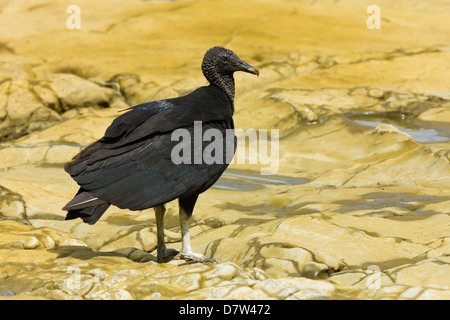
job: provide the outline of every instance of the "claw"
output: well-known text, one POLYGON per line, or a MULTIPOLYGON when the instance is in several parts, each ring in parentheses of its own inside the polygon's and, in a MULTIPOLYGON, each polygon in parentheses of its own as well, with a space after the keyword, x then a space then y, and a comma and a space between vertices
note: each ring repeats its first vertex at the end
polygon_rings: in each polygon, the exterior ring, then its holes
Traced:
POLYGON ((176 257, 179 253, 177 250, 173 249, 165 249, 165 250, 158 252, 157 257, 158 262, 160 263, 169 261, 176 257))
POLYGON ((180 251, 175 258, 186 260, 187 262, 182 265, 187 264, 199 262, 203 262, 218 263, 216 259, 210 258, 205 257, 204 255, 192 252, 193 251, 188 252, 180 251))

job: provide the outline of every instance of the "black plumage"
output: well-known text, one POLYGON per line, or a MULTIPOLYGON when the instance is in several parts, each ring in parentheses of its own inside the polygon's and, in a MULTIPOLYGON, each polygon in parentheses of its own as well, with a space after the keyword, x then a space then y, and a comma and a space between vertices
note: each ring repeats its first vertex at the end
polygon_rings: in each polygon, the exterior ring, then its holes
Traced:
MULTIPOLYGON (((225 138, 227 129, 233 129, 234 95, 235 91, 233 73, 238 70, 259 75, 258 70, 241 60, 230 50, 220 47, 213 47, 205 53, 201 70, 211 85, 198 88, 186 96, 146 103, 129 108, 127 112, 116 118, 106 131, 103 137, 83 150, 65 165, 65 169, 80 186, 78 193, 63 209, 68 211, 66 219, 81 218, 85 223, 93 224, 98 220, 111 204, 123 209, 138 210, 155 208, 158 231, 158 261, 163 260, 174 253, 165 248, 163 230, 164 204, 175 199, 179 199, 181 228, 183 237, 182 258, 209 261, 203 256, 192 252, 189 242, 188 222, 199 194, 211 187, 220 177, 228 165, 226 162, 209 164, 204 161, 176 164, 171 159, 172 149, 180 142, 171 140, 173 131, 182 128, 194 135, 194 121, 201 121, 203 131, 213 128, 220 131, 225 138)), ((208 142, 203 142, 202 150, 207 146, 208 142)), ((224 138, 224 155, 227 146, 224 138)), ((195 149, 190 155, 194 157, 195 149)), ((234 138, 231 143, 236 143, 234 138)))

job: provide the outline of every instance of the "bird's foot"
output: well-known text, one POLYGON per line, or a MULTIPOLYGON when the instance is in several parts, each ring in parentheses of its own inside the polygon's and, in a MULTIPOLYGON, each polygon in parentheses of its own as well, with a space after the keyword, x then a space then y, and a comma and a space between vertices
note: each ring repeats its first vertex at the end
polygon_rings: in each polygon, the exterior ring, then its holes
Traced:
POLYGON ((216 260, 212 258, 208 258, 205 256, 201 254, 195 253, 191 251, 180 251, 176 257, 177 258, 181 260, 182 259, 187 261, 187 263, 204 262, 208 262, 217 263, 217 260, 216 260))
POLYGON ((159 263, 166 262, 167 262, 175 258, 179 253, 177 250, 173 249, 167 249, 165 248, 161 250, 158 250, 157 255, 157 259, 159 263))

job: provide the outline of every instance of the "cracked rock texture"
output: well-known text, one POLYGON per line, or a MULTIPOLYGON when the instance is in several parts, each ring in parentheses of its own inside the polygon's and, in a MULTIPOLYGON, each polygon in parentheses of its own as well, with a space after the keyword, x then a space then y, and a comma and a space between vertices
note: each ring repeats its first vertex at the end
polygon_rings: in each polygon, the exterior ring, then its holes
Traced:
MULTIPOLYGON (((379 1, 382 15, 380 31, 366 29, 368 1, 233 1, 229 0, 152 2, 144 1, 78 1, 81 11, 81 29, 68 30, 63 18, 71 1, 4 1, 0 5, 0 298, 15 299, 450 299, 450 94, 449 5, 441 1, 379 1), (185 264, 175 260, 161 264, 155 263, 156 227, 153 211, 132 212, 111 207, 94 227, 77 220, 65 221, 61 208, 78 189, 63 169, 64 162, 101 136, 108 125, 125 107, 148 101, 182 95, 206 83, 199 69, 203 53, 214 44, 228 47, 260 70, 259 78, 236 74, 236 129, 279 129, 278 157, 269 164, 261 164, 258 153, 247 153, 244 163, 234 162, 215 186, 200 197, 190 226, 193 250, 217 259, 218 264, 185 264), (272 175, 259 174, 265 167, 272 175)), ((164 234, 169 248, 181 249, 176 203, 169 203, 164 234)), ((238 154, 246 150, 242 130, 238 154)))

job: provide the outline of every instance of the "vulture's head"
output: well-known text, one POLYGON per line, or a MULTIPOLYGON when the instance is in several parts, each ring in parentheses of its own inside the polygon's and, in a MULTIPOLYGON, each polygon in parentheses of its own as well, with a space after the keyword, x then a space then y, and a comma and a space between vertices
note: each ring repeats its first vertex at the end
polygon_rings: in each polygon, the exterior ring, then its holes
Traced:
POLYGON ((202 68, 203 73, 209 82, 213 83, 218 78, 225 76, 232 76, 234 72, 241 71, 254 74, 259 76, 259 71, 254 67, 250 65, 242 60, 232 51, 228 49, 221 47, 216 46, 208 50, 205 54, 203 59, 202 68))

